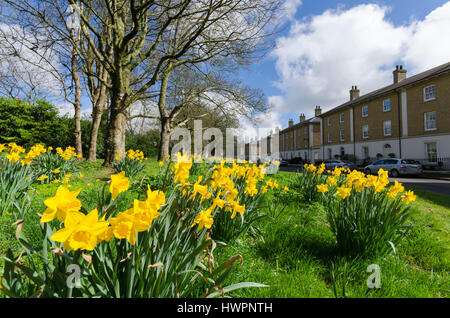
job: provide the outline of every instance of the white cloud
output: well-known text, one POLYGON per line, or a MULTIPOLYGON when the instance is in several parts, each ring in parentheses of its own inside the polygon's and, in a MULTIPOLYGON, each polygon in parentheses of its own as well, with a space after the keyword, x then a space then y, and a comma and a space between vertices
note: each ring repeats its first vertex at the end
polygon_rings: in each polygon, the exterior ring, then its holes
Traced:
POLYGON ((245 139, 250 139, 255 138, 266 137, 271 131, 274 132, 277 127, 281 129, 282 125, 281 115, 281 111, 285 105, 282 96, 271 96, 268 101, 270 108, 268 112, 264 113, 260 113, 253 117, 253 121, 244 116, 239 116, 240 129, 239 130, 240 135, 245 139))
POLYGON ((413 23, 411 27, 413 31, 413 34, 407 45, 407 49, 404 55, 403 60, 410 70, 420 72, 438 65, 446 63, 450 61, 450 31, 450 2, 447 3, 428 14, 424 20, 413 23))
POLYGON ((298 9, 301 5, 302 4, 302 0, 285 0, 282 5, 281 10, 282 8, 282 19, 291 20, 293 19, 298 9))
MULTIPOLYGON (((27 94, 32 90, 39 95, 41 94, 53 96, 57 96, 62 94, 62 85, 53 74, 54 68, 58 69, 60 65, 57 59, 56 52, 51 49, 47 49, 43 47, 39 47, 35 42, 47 40, 37 35, 33 35, 24 30, 19 26, 0 23, 0 57, 0 76, 12 78, 9 82, 12 87, 21 87, 21 92, 27 94)), ((17 91, 15 88, 11 91, 17 91)))
POLYGON ((392 82, 392 72, 396 64, 402 63, 410 75, 450 61, 450 33, 445 31, 450 29, 450 2, 429 13, 422 21, 414 21, 407 25, 396 26, 386 18, 391 8, 374 4, 364 4, 345 10, 340 7, 306 19, 293 21, 289 33, 285 36, 278 39, 276 47, 271 54, 276 60, 276 69, 280 79, 274 84, 285 94, 281 96, 270 96, 280 115, 295 114, 294 122, 298 122, 298 115, 305 112, 308 118, 314 115, 314 105, 321 105, 324 110, 330 109, 348 100, 350 87, 356 84, 363 94, 388 85, 392 82))
MULTIPOLYGON (((59 102, 55 103, 55 106, 61 116, 65 116, 66 114, 69 118, 73 117, 75 113, 73 104, 72 104, 68 102, 59 102)), ((90 108, 86 108, 82 108, 81 111, 81 119, 86 118, 86 117, 90 119, 91 113, 92 113, 90 108)))

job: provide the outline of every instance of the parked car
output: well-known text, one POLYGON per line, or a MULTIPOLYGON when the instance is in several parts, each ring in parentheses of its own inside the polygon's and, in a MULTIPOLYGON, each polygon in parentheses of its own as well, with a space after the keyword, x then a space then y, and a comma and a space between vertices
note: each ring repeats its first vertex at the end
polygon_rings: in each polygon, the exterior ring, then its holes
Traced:
POLYGON ((364 168, 364 172, 367 174, 374 174, 378 173, 379 169, 382 169, 388 171, 391 177, 397 177, 401 175, 418 175, 422 174, 423 170, 422 166, 419 161, 414 160, 404 159, 391 158, 389 159, 382 159, 378 161, 373 164, 369 165, 364 168))
POLYGON ((347 168, 351 170, 353 170, 357 169, 357 165, 355 163, 348 161, 336 159, 332 159, 334 160, 328 160, 324 161, 325 165, 325 168, 328 170, 332 170, 336 167, 340 167, 347 168))
POLYGON ((280 159, 280 166, 288 166, 288 161, 284 159, 280 159))
POLYGON ((291 164, 300 164, 302 165, 308 162, 308 161, 305 160, 300 157, 297 157, 290 159, 287 161, 291 164))

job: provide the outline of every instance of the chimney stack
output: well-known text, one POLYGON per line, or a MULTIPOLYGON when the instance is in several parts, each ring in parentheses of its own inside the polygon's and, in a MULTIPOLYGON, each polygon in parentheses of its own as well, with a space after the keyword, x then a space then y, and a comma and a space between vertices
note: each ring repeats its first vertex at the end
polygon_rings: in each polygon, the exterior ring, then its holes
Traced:
POLYGON ((293 125, 293 119, 289 119, 289 127, 292 127, 293 125))
POLYGON ((316 117, 320 115, 321 115, 321 108, 318 104, 315 109, 315 115, 316 117))
POLYGON ((402 65, 397 65, 395 70, 393 72, 393 83, 395 84, 402 81, 406 79, 406 75, 407 71, 405 69, 404 70, 402 65))
POLYGON ((352 89, 348 92, 350 92, 350 101, 355 100, 353 99, 359 98, 359 92, 360 92, 358 88, 357 90, 357 86, 352 86, 352 89))
POLYGON ((306 120, 305 114, 303 113, 301 114, 300 115, 300 123, 306 120))

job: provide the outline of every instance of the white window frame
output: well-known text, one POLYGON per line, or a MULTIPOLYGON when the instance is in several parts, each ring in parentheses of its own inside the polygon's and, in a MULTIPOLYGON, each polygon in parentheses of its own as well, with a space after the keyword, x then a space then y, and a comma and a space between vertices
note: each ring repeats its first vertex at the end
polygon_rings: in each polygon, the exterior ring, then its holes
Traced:
POLYGON ((382 103, 383 107, 383 112, 386 112, 391 111, 391 99, 389 98, 384 100, 383 101, 383 105, 382 103), (388 101, 389 101, 389 109, 386 109, 386 107, 385 102, 388 101))
POLYGON ((368 110, 368 105, 364 105, 363 107, 362 105, 362 117, 368 117, 368 113, 369 109, 368 110), (366 112, 363 110, 366 109, 366 112))
MULTIPOLYGON (((425 112, 424 115, 424 130, 427 131, 432 131, 437 130, 436 119, 436 112, 434 111, 430 112, 425 112), (430 114, 434 114, 434 127, 430 128, 428 128, 427 122, 427 115, 430 114)), ((432 120, 431 122, 433 122, 432 120)))
POLYGON ((343 113, 341 113, 339 117, 339 119, 340 123, 344 123, 345 121, 345 114, 343 113))
POLYGON ((328 132, 328 137, 327 140, 329 144, 330 142, 331 144, 332 140, 331 132, 328 132))
POLYGON ((362 128, 362 138, 364 139, 368 139, 369 137, 369 126, 367 125, 363 125, 362 128))
POLYGON ((391 120, 385 120, 387 121, 383 121, 383 136, 391 136, 392 134, 392 124, 391 120), (389 133, 386 133, 386 123, 389 123, 389 133))
POLYGON ((436 85, 432 84, 434 85, 430 85, 423 88, 423 98, 424 102, 426 102, 431 101, 436 99, 436 85), (432 96, 428 97, 426 96, 430 93, 427 93, 427 89, 431 89, 432 87, 432 96))
POLYGON ((368 159, 369 157, 369 146, 362 146, 362 156, 364 159, 368 159), (367 149, 367 153, 366 151, 367 149))
POLYGON ((345 141, 345 131, 344 129, 340 129, 340 139, 341 143, 343 141, 345 141))
POLYGON ((430 142, 425 142, 425 153, 426 157, 429 162, 437 162, 438 154, 438 145, 437 141, 432 141, 430 142), (428 145, 431 145, 429 144, 434 144, 435 146, 435 160, 430 160, 430 152, 428 152, 428 145))

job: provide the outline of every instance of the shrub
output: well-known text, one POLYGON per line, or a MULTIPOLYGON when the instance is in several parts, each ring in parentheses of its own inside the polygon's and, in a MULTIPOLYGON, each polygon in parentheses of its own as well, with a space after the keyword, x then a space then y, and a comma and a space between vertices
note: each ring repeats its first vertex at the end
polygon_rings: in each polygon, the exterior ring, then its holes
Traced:
POLYGON ((43 100, 36 100, 34 104, 30 104, 17 100, 0 97, 0 112, 2 115, 0 119, 0 143, 8 143, 13 142, 27 148, 35 144, 40 143, 49 146, 69 146, 73 141, 73 134, 68 125, 69 121, 58 116, 58 111, 54 106, 43 100))

